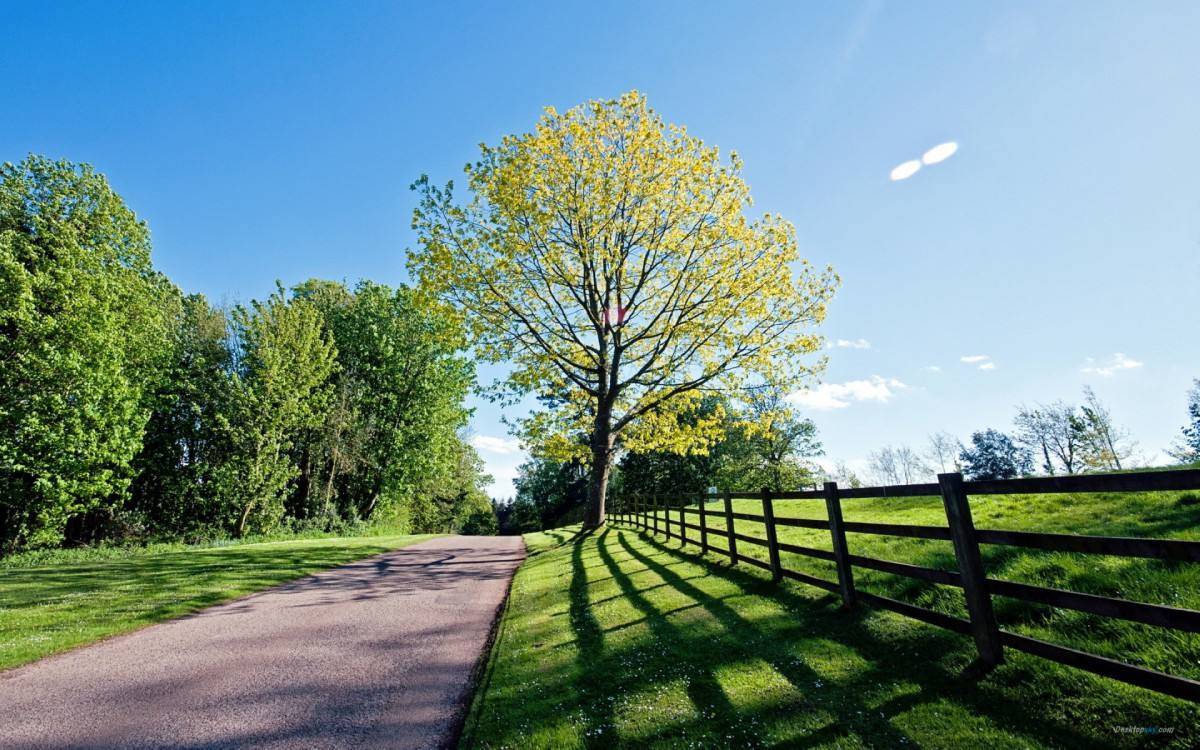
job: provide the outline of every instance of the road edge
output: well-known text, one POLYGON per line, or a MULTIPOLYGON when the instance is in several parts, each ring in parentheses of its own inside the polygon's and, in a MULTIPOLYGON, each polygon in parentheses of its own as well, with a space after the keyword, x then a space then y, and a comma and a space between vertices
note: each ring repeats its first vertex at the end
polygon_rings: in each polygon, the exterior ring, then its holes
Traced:
POLYGON ((497 646, 507 626, 512 590, 518 575, 529 560, 528 550, 523 534, 520 535, 522 560, 509 579, 503 598, 478 660, 473 668, 465 692, 471 696, 461 721, 456 722, 455 730, 449 738, 446 748, 469 748, 473 746, 472 737, 479 720, 487 690, 498 658, 499 650, 497 646))

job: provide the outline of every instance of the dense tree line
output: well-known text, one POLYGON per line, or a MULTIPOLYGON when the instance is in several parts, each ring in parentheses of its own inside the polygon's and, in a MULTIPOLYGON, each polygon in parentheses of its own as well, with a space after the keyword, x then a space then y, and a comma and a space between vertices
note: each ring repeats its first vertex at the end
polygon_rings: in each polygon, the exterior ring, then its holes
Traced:
POLYGON ((488 530, 495 524, 478 455, 460 438, 469 414, 462 403, 475 378, 462 329, 448 309, 409 290, 364 281, 352 289, 336 282, 314 280, 228 310, 217 309, 200 295, 185 295, 151 265, 149 229, 89 166, 32 157, 0 168, 0 549, 45 546, 129 534, 158 537, 267 533, 286 528, 334 530, 355 522, 381 523, 411 531, 488 530))
MULTIPOLYGON (((801 417, 776 388, 750 388, 736 401, 723 396, 708 395, 691 410, 671 417, 686 422, 680 429, 692 430, 706 424, 714 437, 700 448, 681 453, 674 451, 623 451, 615 463, 610 488, 615 503, 634 495, 700 493, 712 487, 733 491, 784 490, 809 485, 820 475, 820 468, 808 460, 823 453, 813 421, 801 417)), ((566 460, 537 453, 520 468, 515 484, 517 492, 511 503, 500 506, 499 513, 505 531, 520 532, 548 528, 582 520, 587 498, 588 467, 578 459, 566 460)))

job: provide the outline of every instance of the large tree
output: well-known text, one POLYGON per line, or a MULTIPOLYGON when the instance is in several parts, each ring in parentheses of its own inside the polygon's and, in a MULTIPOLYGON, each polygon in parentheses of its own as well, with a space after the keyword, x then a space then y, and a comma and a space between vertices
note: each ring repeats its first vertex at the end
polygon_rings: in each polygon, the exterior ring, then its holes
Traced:
POLYGON ((532 393, 554 396, 556 405, 521 421, 526 442, 549 452, 590 462, 586 526, 603 524, 608 479, 616 448, 686 452, 704 449, 719 437, 720 421, 686 422, 675 417, 698 403, 706 390, 730 389, 761 380, 782 387, 797 385, 820 365, 806 358, 821 347, 815 329, 837 282, 832 270, 816 271, 800 258, 793 225, 776 215, 749 219, 750 195, 736 153, 727 159, 681 127, 666 124, 635 91, 612 101, 592 101, 561 114, 549 108, 534 130, 482 148, 481 160, 466 168, 472 200, 456 204, 451 185, 438 189, 424 177, 414 186, 422 196, 413 220, 421 244, 410 256, 411 268, 426 289, 458 306, 468 321, 477 353, 486 360, 508 362, 511 373, 496 393, 515 399, 532 393), (588 436, 581 451, 576 435, 588 436))
POLYGON ((1031 473, 1033 466, 1032 456, 1029 451, 1014 441, 1009 435, 993 429, 972 433, 970 447, 964 447, 960 456, 967 478, 975 480, 993 480, 1013 478, 1031 473))
POLYGON ((1089 468, 1102 471, 1120 471, 1128 467, 1136 451, 1136 444, 1131 438, 1127 430, 1116 423, 1107 408, 1101 401, 1090 386, 1084 386, 1084 401, 1080 408, 1077 429, 1083 464, 1089 468))
POLYGON ((336 349, 316 307, 303 300, 290 300, 281 287, 267 299, 233 309, 232 322, 235 334, 234 361, 228 413, 236 428, 232 458, 224 465, 223 494, 234 531, 241 536, 252 530, 271 531, 284 517, 288 486, 301 475, 292 453, 298 437, 325 422, 332 396, 329 380, 336 367, 336 349))
POLYGON ((238 426, 230 423, 229 403, 233 394, 230 369, 231 359, 228 337, 228 320, 223 310, 212 307, 202 294, 186 296, 174 327, 169 364, 153 398, 153 411, 145 430, 142 448, 135 462, 137 474, 132 485, 132 506, 156 531, 179 533, 202 527, 216 528, 224 521, 216 487, 223 466, 230 460, 238 426))
POLYGON ((0 165, 0 546, 56 544, 61 541, 69 520, 118 508, 132 476, 131 462, 139 449, 150 408, 149 398, 169 349, 171 311, 179 302, 178 292, 151 267, 149 230, 92 167, 32 156, 20 163, 0 165))
POLYGON ((1043 405, 1033 408, 1021 407, 1014 421, 1018 441, 1032 452, 1040 455, 1043 469, 1049 474, 1056 474, 1056 467, 1066 474, 1073 474, 1082 468, 1083 441, 1085 434, 1085 417, 1082 411, 1062 401, 1057 401, 1047 406, 1043 405))
POLYGON ((338 367, 334 375, 335 399, 311 452, 317 486, 312 491, 323 503, 336 502, 344 514, 366 519, 385 519, 420 530, 442 530, 435 499, 442 488, 471 495, 460 480, 470 454, 457 435, 470 415, 462 403, 474 383, 474 364, 462 354, 465 342, 461 324, 453 312, 405 287, 394 288, 364 280, 352 292, 336 282, 311 280, 294 289, 295 296, 319 308, 336 344, 338 367))

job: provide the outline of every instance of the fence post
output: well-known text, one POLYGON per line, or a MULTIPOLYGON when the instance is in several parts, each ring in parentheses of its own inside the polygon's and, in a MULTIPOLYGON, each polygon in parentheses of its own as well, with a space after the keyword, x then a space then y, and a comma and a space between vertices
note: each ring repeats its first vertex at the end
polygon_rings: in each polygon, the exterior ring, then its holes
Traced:
POLYGON ((769 489, 765 488, 762 491, 762 504, 768 544, 770 566, 773 582, 779 582, 782 578, 782 570, 780 561, 776 529, 773 510, 773 500, 769 489))
POLYGON ((686 528, 686 518, 687 496, 686 494, 681 497, 679 509, 679 521, 681 542, 685 548, 688 542, 686 528))
POLYGON ((735 536, 734 519, 733 514, 731 493, 727 490, 724 494, 724 508, 726 520, 726 529, 728 536, 728 541, 731 565, 737 565, 738 559, 737 542, 735 536))
POLYGON ((824 489, 827 515, 830 526, 833 547, 844 608, 851 608, 855 601, 855 589, 845 533, 837 482, 825 482, 824 489))
POLYGON ((998 627, 988 590, 977 537, 967 497, 963 489, 963 482, 961 473, 938 474, 938 479, 952 538, 971 624, 971 629, 979 654, 979 663, 985 670, 1003 662, 1003 656, 998 627))
POLYGON ((701 497, 699 505, 700 535, 700 543, 702 556, 708 553, 708 541, 706 523, 706 504, 710 495, 707 493, 701 497))

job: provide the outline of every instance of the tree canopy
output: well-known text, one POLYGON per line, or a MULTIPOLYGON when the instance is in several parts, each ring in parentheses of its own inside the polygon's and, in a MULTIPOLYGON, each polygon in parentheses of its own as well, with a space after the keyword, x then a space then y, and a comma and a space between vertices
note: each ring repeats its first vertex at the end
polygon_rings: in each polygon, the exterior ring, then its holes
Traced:
POLYGON ((1008 435, 993 429, 972 433, 970 447, 963 448, 960 456, 966 476, 975 480, 987 480, 1008 479, 1032 473, 1033 465, 1032 458, 1028 450, 1019 445, 1008 435))
POLYGON ((494 530, 496 517, 482 487, 488 482, 477 453, 463 440, 469 411, 462 404, 475 379, 460 319, 445 306, 406 288, 363 282, 351 290, 341 283, 315 280, 230 309, 216 309, 201 295, 185 296, 151 265, 149 230, 92 167, 34 157, 0 167, 0 551, 108 538, 193 538, 300 530, 333 531, 365 523, 405 531, 494 530))
POLYGON ((414 186, 422 196, 413 220, 421 245, 410 254, 410 267, 427 291, 455 305, 465 317, 476 352, 486 360, 509 362, 511 374, 495 391, 500 397, 549 396, 548 406, 520 423, 526 442, 562 459, 576 458, 590 463, 588 525, 602 523, 607 483, 615 449, 702 453, 720 437, 720 419, 679 420, 708 391, 735 390, 755 381, 782 387, 798 384, 821 365, 809 357, 822 343, 816 332, 837 281, 831 269, 816 270, 800 257, 793 225, 775 214, 749 219, 750 195, 736 153, 727 159, 679 126, 665 124, 638 92, 614 100, 590 102, 562 113, 549 108, 533 131, 483 146, 480 161, 466 167, 471 200, 457 204, 450 184, 440 189, 424 178, 414 186))
POLYGON ((149 230, 112 190, 104 177, 87 166, 33 156, 19 163, 0 165, 0 505, 1 544, 46 544, 60 540, 69 521, 124 498, 133 475, 132 462, 141 445, 142 432, 151 411, 150 394, 169 350, 170 318, 179 301, 178 292, 151 266, 149 230))

